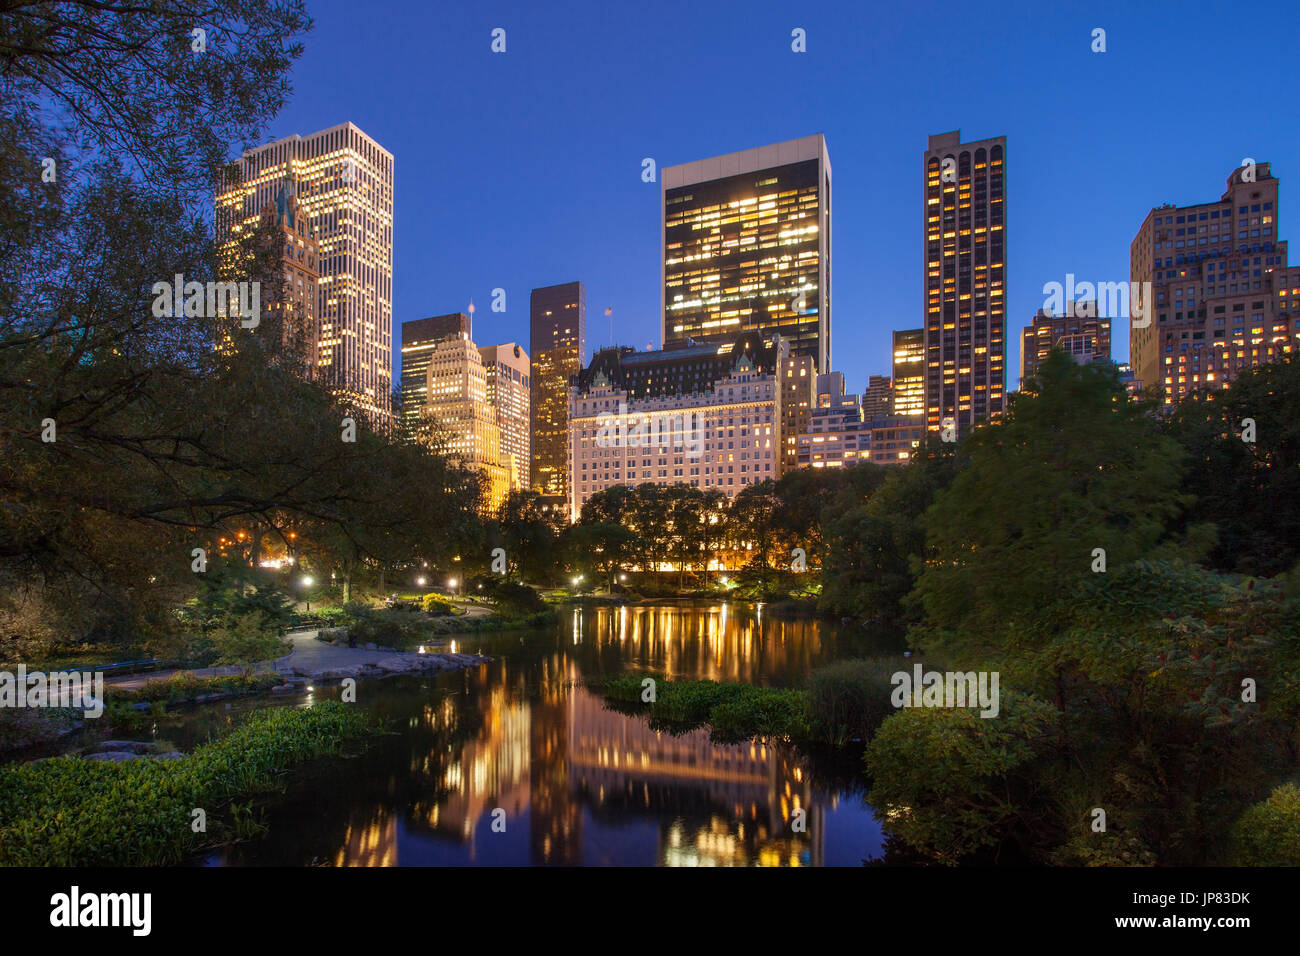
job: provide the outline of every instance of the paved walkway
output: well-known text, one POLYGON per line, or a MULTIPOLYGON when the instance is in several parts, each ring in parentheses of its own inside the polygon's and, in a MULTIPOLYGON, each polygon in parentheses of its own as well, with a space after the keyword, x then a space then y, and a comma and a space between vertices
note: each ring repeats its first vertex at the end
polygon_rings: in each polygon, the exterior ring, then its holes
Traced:
MULTIPOLYGON (((428 654, 373 650, 335 646, 316 640, 317 629, 287 633, 285 639, 291 643, 290 653, 273 661, 262 662, 249 668, 254 672, 274 671, 285 676, 297 675, 306 676, 319 675, 326 672, 372 668, 379 668, 385 671, 405 671, 437 669, 434 661, 442 661, 451 666, 471 666, 486 659, 476 655, 454 654, 432 651, 428 654)), ((149 682, 166 680, 180 673, 187 673, 199 678, 213 676, 226 676, 243 673, 243 668, 234 666, 163 670, 104 678, 105 685, 128 690, 138 690, 149 682)))
POLYGON ((416 652, 394 652, 335 646, 316 640, 317 630, 290 632, 285 638, 293 644, 289 654, 273 662, 274 669, 281 673, 311 673, 351 666, 373 664, 394 659, 395 655, 406 657, 420 657, 416 652))
MULTIPOLYGON (((107 686, 129 690, 138 690, 148 682, 166 680, 182 673, 187 673, 199 678, 214 676, 228 676, 243 673, 244 669, 236 665, 193 669, 169 669, 117 676, 106 676, 103 683, 107 686)), ((274 662, 264 662, 251 666, 250 671, 259 672, 269 670, 274 662)))

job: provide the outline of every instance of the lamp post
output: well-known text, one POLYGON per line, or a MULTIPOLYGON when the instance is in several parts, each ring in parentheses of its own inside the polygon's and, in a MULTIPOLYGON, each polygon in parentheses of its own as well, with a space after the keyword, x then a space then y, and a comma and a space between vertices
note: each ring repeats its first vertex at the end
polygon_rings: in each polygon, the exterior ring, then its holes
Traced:
POLYGON ((314 581, 311 576, 304 576, 302 579, 302 584, 304 588, 304 598, 306 605, 306 612, 310 613, 310 607, 309 588, 313 585, 314 581))

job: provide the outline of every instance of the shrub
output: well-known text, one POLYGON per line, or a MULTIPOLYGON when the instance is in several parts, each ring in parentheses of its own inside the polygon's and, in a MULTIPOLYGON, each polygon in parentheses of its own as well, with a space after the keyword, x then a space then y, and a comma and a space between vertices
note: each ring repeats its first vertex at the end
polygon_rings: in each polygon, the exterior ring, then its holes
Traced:
POLYGON ((1275 789, 1268 798, 1247 808, 1233 828, 1234 845, 1232 864, 1247 866, 1300 866, 1300 788, 1289 783, 1275 789))
POLYGON ((891 703, 892 673, 911 665, 911 660, 905 666, 901 659, 864 659, 836 661, 814 671, 808 679, 811 732, 818 738, 838 746, 850 739, 868 740, 880 725, 895 709, 891 703))
POLYGON ((251 664, 280 657, 288 652, 289 644, 281 635, 278 621, 269 617, 262 611, 248 611, 227 619, 226 623, 208 630, 206 635, 217 652, 216 663, 242 666, 247 671, 251 664))
POLYGON ((546 608, 546 604, 537 591, 526 585, 509 581, 499 581, 486 595, 495 604, 500 612, 518 615, 534 614, 546 608))
POLYGON ((436 616, 447 616, 452 614, 454 605, 440 594, 431 593, 424 596, 420 603, 422 610, 429 614, 436 616))
POLYGON ((0 866, 127 866, 172 864, 216 841, 221 831, 212 815, 237 797, 269 789, 273 772, 312 758, 340 751, 344 740, 365 730, 366 718, 355 709, 331 700, 306 710, 283 708, 259 711, 224 738, 200 746, 185 759, 166 761, 144 758, 121 763, 95 762, 69 758, 0 767, 0 866), (193 807, 209 809, 209 834, 195 834, 190 827, 193 807))
POLYGON ((995 845, 1028 815, 1032 780, 1028 765, 1053 748, 1057 716, 1054 706, 1031 696, 1010 692, 1002 694, 1000 718, 983 719, 976 710, 967 708, 909 708, 899 710, 883 721, 863 755, 874 784, 867 798, 892 833, 937 861, 954 866, 979 847, 995 845))

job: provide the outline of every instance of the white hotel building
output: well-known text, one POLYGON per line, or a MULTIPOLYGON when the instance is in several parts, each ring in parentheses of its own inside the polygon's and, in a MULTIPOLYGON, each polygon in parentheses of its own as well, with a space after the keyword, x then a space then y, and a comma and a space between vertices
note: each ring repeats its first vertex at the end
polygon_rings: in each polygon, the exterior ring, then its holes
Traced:
POLYGON ((597 492, 617 485, 686 484, 705 490, 719 489, 731 499, 747 486, 780 476, 783 444, 781 375, 789 363, 789 342, 778 335, 748 331, 728 341, 703 344, 687 342, 662 350, 638 353, 627 347, 601 349, 569 388, 569 422, 570 516, 576 522, 585 503, 597 492))

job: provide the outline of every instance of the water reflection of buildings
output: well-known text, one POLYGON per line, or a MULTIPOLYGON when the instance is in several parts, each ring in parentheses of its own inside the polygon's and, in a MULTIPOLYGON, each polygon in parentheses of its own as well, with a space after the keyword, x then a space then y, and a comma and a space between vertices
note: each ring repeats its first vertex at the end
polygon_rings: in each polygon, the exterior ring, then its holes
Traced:
POLYGON ((671 864, 721 865, 820 865, 824 856, 824 812, 803 769, 784 748, 759 741, 730 745, 711 742, 707 729, 676 735, 653 730, 645 720, 609 711, 599 697, 581 688, 572 689, 567 705, 570 774, 577 793, 593 804, 593 813, 675 812, 671 824, 661 827, 659 862, 671 864), (791 828, 799 810, 804 811, 805 832, 796 834, 791 828))
POLYGON ((616 645, 624 661, 664 671, 670 678, 760 683, 765 678, 805 673, 823 655, 822 640, 817 621, 764 619, 761 609, 753 614, 745 605, 731 606, 724 604, 719 607, 684 608, 668 607, 623 607, 595 609, 588 633, 603 645, 616 645))
POLYGON ((386 809, 367 809, 372 818, 351 820, 337 861, 358 865, 397 865, 399 840, 421 833, 464 846, 468 860, 544 864, 602 863, 595 846, 612 855, 607 862, 678 865, 820 865, 825 859, 826 812, 834 799, 813 788, 806 770, 785 747, 759 742, 715 744, 704 729, 675 736, 652 729, 644 718, 607 710, 601 697, 583 687, 584 675, 597 666, 613 671, 639 665, 682 678, 753 681, 779 673, 799 673, 820 654, 818 631, 802 622, 759 621, 753 616, 715 609, 620 608, 592 610, 563 624, 557 647, 531 663, 527 678, 503 660, 465 676, 465 693, 430 701, 413 719, 404 838, 397 817, 386 809), (527 819, 528 847, 514 842, 484 846, 499 837, 489 827, 492 811, 504 808, 510 834, 527 819), (641 836, 658 831, 653 860, 646 843, 627 849, 624 837, 639 825, 641 836), (805 832, 793 832, 791 822, 804 810, 805 832), (482 728, 467 719, 482 710, 482 728))

